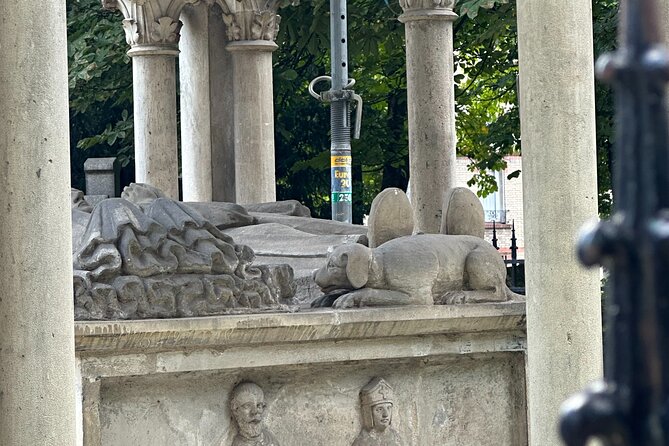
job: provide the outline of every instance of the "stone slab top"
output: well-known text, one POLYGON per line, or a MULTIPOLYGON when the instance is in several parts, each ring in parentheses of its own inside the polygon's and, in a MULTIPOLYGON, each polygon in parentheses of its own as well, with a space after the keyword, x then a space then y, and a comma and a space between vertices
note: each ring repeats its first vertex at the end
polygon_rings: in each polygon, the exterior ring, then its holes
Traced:
POLYGON ((317 310, 305 310, 294 313, 268 313, 191 318, 91 322, 83 321, 75 323, 75 340, 77 353, 84 355, 131 353, 140 353, 209 348, 224 348, 239 346, 293 344, 363 339, 368 340, 415 336, 494 332, 524 332, 526 324, 525 317, 525 302, 506 302, 462 305, 417 306, 344 310, 321 309, 317 310))
POLYGON ((118 167, 118 163, 116 161, 116 157, 105 157, 103 158, 88 158, 84 163, 84 169, 86 172, 99 171, 114 171, 118 167))

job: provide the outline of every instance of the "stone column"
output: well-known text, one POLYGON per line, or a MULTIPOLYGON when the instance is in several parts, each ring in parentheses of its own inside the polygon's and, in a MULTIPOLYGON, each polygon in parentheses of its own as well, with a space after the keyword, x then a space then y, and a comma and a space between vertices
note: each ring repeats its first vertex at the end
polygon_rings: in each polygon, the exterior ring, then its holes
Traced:
POLYGON ((414 210, 417 230, 427 233, 439 233, 442 217, 443 200, 446 191, 455 186, 455 165, 456 153, 453 59, 453 46, 452 23, 458 16, 453 12, 454 0, 399 0, 404 12, 398 19, 405 24, 406 42, 406 56, 411 200, 414 210))
POLYGON ((179 66, 180 83, 181 131, 182 187, 183 201, 212 201, 212 162, 210 102, 209 49, 209 14, 208 7, 204 2, 182 10, 181 19, 184 25, 181 31, 179 66))
POLYGON ((212 197, 213 201, 236 202, 236 195, 234 137, 234 111, 232 106, 234 99, 232 54, 225 49, 228 42, 221 9, 217 4, 210 8, 209 23, 209 60, 211 120, 211 127, 212 197))
POLYGON ((233 61, 234 111, 235 172, 236 182, 236 201, 241 204, 276 201, 274 149, 274 126, 273 103, 272 53, 278 47, 274 42, 278 29, 280 18, 276 13, 278 2, 273 0, 259 4, 251 0, 219 3, 223 10, 223 18, 227 28, 228 45, 227 50, 231 52, 233 61))
POLYGON ((133 0, 102 0, 106 9, 119 9, 125 18, 123 22, 127 43, 132 47, 127 54, 133 58, 133 89, 136 181, 150 184, 164 191, 167 196, 178 199, 178 158, 176 112, 176 77, 175 58, 179 52, 178 47, 179 33, 181 26, 178 18, 184 5, 198 0, 144 0, 140 2, 133 0))
POLYGON ((45 445, 72 445, 76 443, 75 360, 74 346, 71 235, 67 55, 65 1, 24 0, 19 3, 0 1, 0 15, 3 19, 3 35, 0 47, 0 106, 3 112, 0 124, 0 266, 0 444, 4 446, 45 445))
POLYGON ((582 269, 575 256, 575 238, 584 223, 597 218, 597 192, 592 19, 590 0, 552 1, 518 0, 518 32, 520 75, 520 96, 525 232, 528 355, 527 377, 530 446, 556 446, 562 444, 557 435, 558 409, 569 395, 580 390, 588 383, 602 377, 602 336, 599 271, 582 269))

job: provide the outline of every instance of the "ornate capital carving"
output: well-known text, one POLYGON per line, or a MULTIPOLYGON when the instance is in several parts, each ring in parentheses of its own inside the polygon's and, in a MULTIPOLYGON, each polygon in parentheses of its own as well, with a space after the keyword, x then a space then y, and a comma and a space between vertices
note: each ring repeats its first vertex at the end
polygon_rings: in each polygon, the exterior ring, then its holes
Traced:
POLYGON ((452 21, 456 19, 457 15, 453 10, 456 0, 398 0, 404 12, 398 19, 402 22, 417 20, 447 20, 452 21))
POLYGON ((223 11, 223 18, 226 28, 229 42, 252 40, 257 40, 274 41, 277 35, 281 18, 277 13, 279 7, 289 3, 296 4, 296 1, 276 0, 216 0, 216 3, 220 5, 223 11))
POLYGON ((103 8, 111 10, 120 10, 124 17, 122 24, 125 31, 127 43, 132 47, 129 55, 148 54, 171 54, 176 55, 178 51, 179 32, 182 25, 178 18, 184 6, 200 2, 197 0, 101 0, 103 8))

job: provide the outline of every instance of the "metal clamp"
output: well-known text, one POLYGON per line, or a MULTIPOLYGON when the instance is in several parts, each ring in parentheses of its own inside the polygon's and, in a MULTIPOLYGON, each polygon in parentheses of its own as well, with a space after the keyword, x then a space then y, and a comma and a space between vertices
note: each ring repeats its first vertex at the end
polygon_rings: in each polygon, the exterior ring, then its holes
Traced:
MULTIPOLYGON (((331 89, 320 93, 317 93, 314 88, 316 84, 324 81, 328 81, 332 84, 332 80, 331 76, 323 75, 315 78, 311 81, 308 87, 309 94, 316 99, 322 102, 329 102, 329 101, 326 95, 331 91, 331 89)), ((345 87, 345 89, 349 89, 350 87, 354 86, 356 82, 355 79, 349 78, 348 83, 345 87)))
POLYGON ((323 76, 319 76, 313 79, 310 83, 308 87, 309 94, 316 99, 324 103, 324 99, 322 98, 322 94, 316 93, 314 89, 315 85, 323 81, 329 81, 331 85, 332 80, 330 76, 325 75, 323 76))
POLYGON ((353 99, 356 103, 356 116, 353 133, 353 139, 360 139, 361 124, 362 120, 363 105, 363 101, 360 95, 353 93, 353 99))
POLYGON ((325 90, 318 93, 315 90, 315 86, 319 83, 326 81, 332 83, 332 77, 326 75, 316 77, 309 83, 308 90, 310 95, 321 102, 333 102, 337 101, 356 102, 356 115, 355 124, 352 137, 359 140, 360 136, 362 117, 363 101, 360 95, 356 94, 350 87, 354 86, 356 82, 355 79, 349 78, 348 83, 343 90, 325 90))

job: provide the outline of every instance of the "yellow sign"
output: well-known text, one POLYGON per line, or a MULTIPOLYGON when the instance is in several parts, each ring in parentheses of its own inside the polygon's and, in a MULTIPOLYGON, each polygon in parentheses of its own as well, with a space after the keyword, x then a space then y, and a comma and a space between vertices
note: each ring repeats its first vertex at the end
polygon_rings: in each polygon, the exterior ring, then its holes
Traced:
POLYGON ((351 161, 352 157, 350 156, 331 156, 331 166, 334 167, 344 167, 351 166, 351 161))

